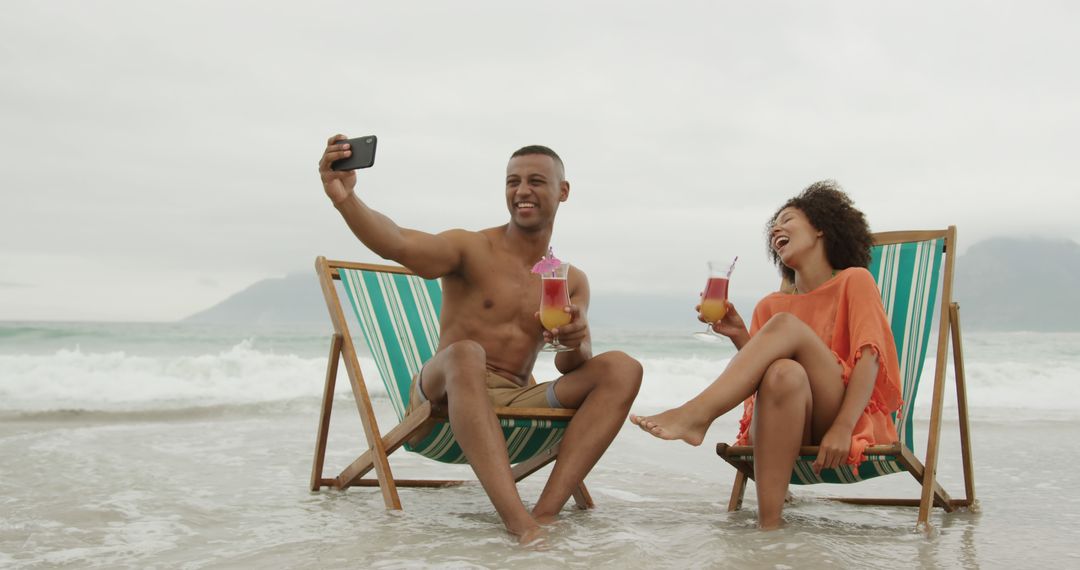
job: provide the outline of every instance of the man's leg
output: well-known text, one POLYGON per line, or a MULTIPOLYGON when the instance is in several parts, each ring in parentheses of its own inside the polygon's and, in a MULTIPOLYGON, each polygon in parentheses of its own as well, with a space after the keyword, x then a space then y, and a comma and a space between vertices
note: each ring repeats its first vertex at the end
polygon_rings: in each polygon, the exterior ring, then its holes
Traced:
POLYGON ((441 350, 426 363, 421 376, 421 387, 428 399, 434 402, 446 401, 450 423, 459 445, 508 530, 519 537, 522 542, 527 542, 540 532, 536 522, 522 504, 511 470, 504 437, 487 393, 486 378, 486 353, 480 345, 472 341, 460 341, 441 350))
POLYGON ((640 387, 642 372, 641 364, 623 352, 607 352, 590 359, 577 369, 561 377, 555 386, 555 394, 560 403, 577 411, 567 428, 559 449, 559 454, 552 472, 533 510, 533 516, 540 520, 550 520, 561 510, 573 492, 605 451, 618 433, 640 387))

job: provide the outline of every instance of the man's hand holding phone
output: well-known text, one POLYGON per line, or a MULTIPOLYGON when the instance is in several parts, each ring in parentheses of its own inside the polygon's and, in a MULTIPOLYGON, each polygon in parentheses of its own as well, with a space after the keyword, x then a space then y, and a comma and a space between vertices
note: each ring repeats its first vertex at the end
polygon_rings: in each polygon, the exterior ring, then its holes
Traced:
POLYGON ((335 206, 338 206, 352 196, 356 181, 355 169, 373 166, 377 139, 372 135, 349 140, 345 135, 337 134, 328 139, 326 149, 319 163, 319 171, 324 186, 324 190, 335 206))
POLYGON ((349 157, 352 153, 347 142, 347 136, 338 133, 328 139, 327 146, 319 163, 319 171, 325 193, 336 207, 352 196, 356 181, 355 171, 334 171, 331 165, 335 161, 349 157))

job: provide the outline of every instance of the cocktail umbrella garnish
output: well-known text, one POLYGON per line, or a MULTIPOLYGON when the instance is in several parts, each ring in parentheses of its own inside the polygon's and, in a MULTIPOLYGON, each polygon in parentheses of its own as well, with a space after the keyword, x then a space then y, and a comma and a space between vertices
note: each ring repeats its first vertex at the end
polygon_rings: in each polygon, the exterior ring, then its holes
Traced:
POLYGON ((562 263, 559 259, 554 256, 552 248, 549 247, 547 254, 545 255, 532 267, 531 272, 535 274, 541 274, 554 273, 562 263))

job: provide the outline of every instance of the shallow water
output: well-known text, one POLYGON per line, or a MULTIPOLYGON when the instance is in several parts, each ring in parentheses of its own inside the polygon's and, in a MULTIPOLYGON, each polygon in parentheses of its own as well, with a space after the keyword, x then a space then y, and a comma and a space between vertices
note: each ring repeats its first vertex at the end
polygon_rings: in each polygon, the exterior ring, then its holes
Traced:
MULTIPOLYGON (((401 489, 402 512, 386 512, 377 489, 308 492, 325 354, 314 354, 315 336, 309 349, 284 350, 295 330, 272 336, 201 335, 182 328, 171 333, 146 324, 121 333, 102 324, 73 331, 44 330, 7 333, 22 345, 4 344, 0 357, 0 568, 70 568, 152 567, 221 568, 264 566, 299 568, 498 567, 727 567, 813 568, 823 566, 965 568, 1080 564, 1080 480, 1065 460, 1080 451, 1075 435, 1080 426, 1074 374, 1079 364, 1074 335, 968 335, 977 490, 982 513, 934 511, 930 534, 915 533, 916 508, 852 506, 825 500, 826 495, 917 497, 919 488, 909 475, 898 474, 851 486, 792 488, 795 498, 785 511, 786 528, 768 533, 757 531, 753 487, 749 487, 742 512, 724 512, 735 471, 716 456, 712 445, 735 434, 736 416, 721 417, 700 448, 656 440, 628 425, 586 481, 598 507, 586 512, 567 507, 543 550, 521 549, 504 531, 479 485, 443 489, 401 489), (122 350, 126 334, 162 336, 157 340, 122 350)), ((694 394, 728 355, 703 353, 674 334, 657 343, 628 333, 639 341, 647 381, 635 410, 648 413, 694 394)), ((363 450, 362 429, 345 379, 341 379, 331 428, 326 475, 331 477, 363 450)), ((954 413, 946 413, 939 477, 948 491, 959 497, 963 489, 954 413)), ((400 451, 390 461, 396 477, 472 477, 468 467, 446 466, 400 451)), ((525 503, 536 500, 548 469, 520 483, 525 503)), ((917 411, 917 456, 924 453, 927 410, 917 411)), ((375 398, 384 431, 395 423, 386 400, 375 398)))
MULTIPOLYGON (((586 512, 567 507, 541 552, 518 548, 502 528, 481 488, 476 483, 447 489, 401 489, 404 512, 387 512, 376 489, 308 492, 317 407, 311 405, 210 419, 102 421, 78 413, 64 419, 7 420, 0 427, 0 497, 6 514, 0 528, 0 561, 11 567, 250 567, 264 564, 296 568, 361 567, 703 567, 737 565, 802 568, 839 564, 883 568, 904 559, 923 567, 1000 567, 1080 560, 1079 480, 1066 466, 1042 461, 1039 481, 1031 481, 1030 465, 1043 458, 1034 448, 1009 460, 989 454, 1003 442, 1021 446, 1025 440, 1062 441, 1077 428, 1072 422, 1029 422, 1020 426, 977 422, 976 461, 981 514, 934 512, 931 534, 915 533, 915 508, 849 506, 821 499, 837 488, 794 488, 795 500, 786 510, 787 528, 769 533, 757 531, 753 488, 748 489, 744 510, 730 514, 724 510, 734 472, 709 449, 657 441, 629 426, 586 481, 598 507, 586 512), (1057 517, 1045 516, 1051 506, 1057 517)), ((330 476, 360 452, 359 423, 347 400, 339 399, 331 433, 328 471, 330 476)), ((391 463, 397 477, 470 475, 466 467, 438 465, 413 455, 397 453, 391 463)), ((848 488, 858 495, 917 496, 918 487, 906 474, 899 474, 848 488)), ((955 438, 947 437, 940 473, 944 485, 956 496, 962 489, 955 438)), ((536 499, 546 476, 546 469, 519 485, 526 504, 536 499)), ((1060 452, 1079 451, 1075 443, 1060 452)))

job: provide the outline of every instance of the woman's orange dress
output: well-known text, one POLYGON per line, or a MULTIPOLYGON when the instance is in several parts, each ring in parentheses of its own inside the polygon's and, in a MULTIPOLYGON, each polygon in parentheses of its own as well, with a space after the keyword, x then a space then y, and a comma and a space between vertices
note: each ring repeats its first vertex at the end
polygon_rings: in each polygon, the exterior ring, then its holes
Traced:
MULTIPOLYGON (((792 314, 808 325, 832 351, 843 368, 842 381, 847 385, 850 375, 864 348, 870 348, 877 357, 879 366, 871 399, 854 426, 848 464, 857 465, 862 461, 865 448, 870 445, 895 443, 898 435, 891 414, 900 408, 902 396, 897 354, 889 323, 880 299, 880 293, 872 276, 865 268, 848 268, 838 273, 831 279, 813 291, 803 294, 773 293, 761 300, 754 309, 750 332, 751 338, 773 315, 784 312, 792 314)), ((750 445, 749 431, 754 407, 754 394, 745 401, 736 445, 750 445)))

